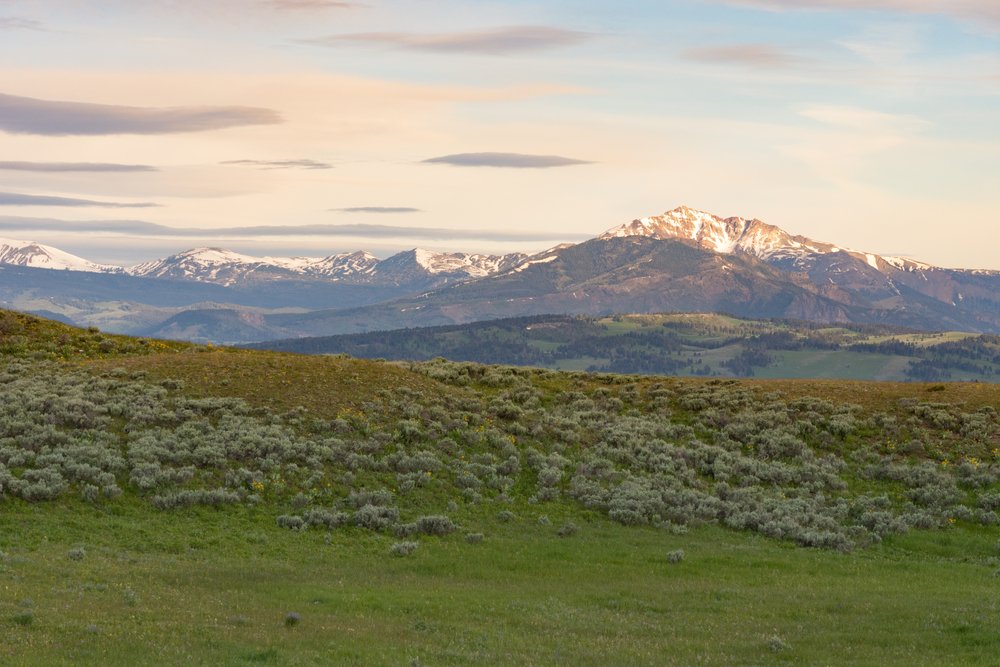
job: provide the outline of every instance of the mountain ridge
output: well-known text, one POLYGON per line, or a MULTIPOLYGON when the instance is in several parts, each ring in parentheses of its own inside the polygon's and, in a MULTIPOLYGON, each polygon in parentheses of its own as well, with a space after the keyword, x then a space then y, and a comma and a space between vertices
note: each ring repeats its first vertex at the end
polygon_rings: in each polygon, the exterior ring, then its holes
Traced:
MULTIPOLYGON (((878 323, 928 330, 957 330, 980 333, 1000 333, 1000 271, 947 269, 906 258, 859 251, 793 234, 755 218, 723 217, 681 206, 658 216, 635 219, 578 244, 561 244, 536 254, 488 255, 409 250, 381 260, 362 251, 317 258, 260 258, 216 248, 197 248, 120 272, 121 281, 145 279, 168 290, 195 284, 233 290, 227 298, 200 298, 158 320, 147 311, 140 328, 144 335, 241 343, 276 338, 354 333, 411 326, 435 326, 526 315, 719 311, 745 317, 774 317, 836 323, 878 323), (293 302, 300 312, 278 312, 293 302)), ((87 325, 86 292, 73 285, 74 304, 58 307, 63 294, 56 287, 42 295, 30 282, 0 286, 8 304, 27 294, 31 309, 58 312, 87 325)), ((126 321, 142 308, 127 303, 113 321, 126 321)), ((95 290, 93 303, 115 292, 111 285, 95 290)))
MULTIPOLYGON (((576 244, 565 243, 535 254, 516 252, 494 255, 454 251, 444 252, 415 248, 381 259, 364 249, 319 257, 253 256, 219 247, 197 247, 130 266, 100 264, 41 243, 0 238, 0 264, 132 275, 144 277, 202 281, 231 285, 242 280, 315 278, 359 282, 378 281, 379 265, 394 266, 410 262, 428 275, 464 276, 473 279, 518 269, 523 263, 544 261, 543 257, 576 244)), ((794 234, 756 218, 724 217, 683 205, 658 215, 637 218, 609 229, 593 238, 600 240, 633 236, 686 241, 721 254, 747 254, 774 263, 807 270, 812 256, 842 253, 864 261, 884 274, 894 270, 913 271, 937 269, 983 275, 1000 275, 999 270, 940 267, 911 258, 852 249, 832 243, 794 234)))
POLYGON ((0 264, 37 268, 62 269, 91 273, 102 273, 171 280, 186 280, 232 286, 242 283, 252 284, 269 280, 326 280, 359 284, 384 283, 398 284, 421 278, 437 283, 460 279, 478 278, 506 270, 529 256, 524 253, 515 252, 502 255, 456 252, 440 252, 416 248, 381 259, 364 250, 340 253, 322 257, 307 257, 253 256, 219 247, 196 247, 161 258, 123 267, 93 262, 53 247, 35 242, 0 238, 0 264))
POLYGON ((612 228, 597 237, 603 239, 627 236, 645 236, 662 239, 673 238, 692 241, 704 248, 724 254, 745 253, 773 262, 788 260, 802 267, 809 256, 842 252, 864 260, 877 270, 892 268, 906 270, 941 268, 906 257, 882 255, 870 252, 854 250, 831 243, 791 234, 781 228, 756 218, 749 219, 737 216, 725 218, 686 206, 680 206, 657 216, 639 218, 612 228))

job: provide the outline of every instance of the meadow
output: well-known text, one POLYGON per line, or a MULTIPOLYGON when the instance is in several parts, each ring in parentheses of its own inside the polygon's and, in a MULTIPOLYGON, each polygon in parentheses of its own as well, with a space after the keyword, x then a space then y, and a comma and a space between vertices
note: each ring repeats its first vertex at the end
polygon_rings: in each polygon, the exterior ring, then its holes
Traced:
POLYGON ((1000 641, 1000 420, 1000 388, 992 385, 644 377, 436 361, 398 363, 227 349, 109 336, 8 312, 0 315, 0 584, 1 660, 13 664, 371 664, 402 665, 555 664, 994 664, 1000 641))

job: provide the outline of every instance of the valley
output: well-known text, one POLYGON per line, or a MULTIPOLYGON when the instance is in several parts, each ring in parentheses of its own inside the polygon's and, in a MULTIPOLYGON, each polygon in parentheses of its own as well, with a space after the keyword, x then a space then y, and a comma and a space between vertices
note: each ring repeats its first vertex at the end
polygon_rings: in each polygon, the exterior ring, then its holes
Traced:
POLYGON ((876 325, 825 325, 777 320, 750 320, 721 315, 691 314, 649 314, 597 318, 582 316, 544 316, 495 320, 464 325, 406 329, 359 334, 274 341, 248 346, 252 348, 311 354, 344 354, 357 357, 403 360, 428 360, 440 357, 461 361, 618 373, 715 377, 836 378, 861 380, 922 381, 948 380, 996 382, 1000 374, 1000 337, 957 332, 929 333, 876 325))

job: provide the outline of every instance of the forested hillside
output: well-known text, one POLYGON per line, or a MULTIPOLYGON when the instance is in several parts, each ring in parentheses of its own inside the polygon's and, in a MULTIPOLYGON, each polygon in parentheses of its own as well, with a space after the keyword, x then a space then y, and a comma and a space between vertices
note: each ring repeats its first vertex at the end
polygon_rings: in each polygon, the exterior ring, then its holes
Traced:
POLYGON ((313 354, 346 354, 359 357, 404 360, 428 360, 439 357, 455 360, 602 372, 722 377, 833 378, 910 381, 970 380, 995 382, 1000 376, 1000 336, 958 333, 927 333, 879 325, 827 325, 795 321, 742 319, 723 315, 669 314, 665 315, 624 315, 602 318, 579 316, 542 316, 497 320, 460 325, 274 341, 250 347, 313 354))

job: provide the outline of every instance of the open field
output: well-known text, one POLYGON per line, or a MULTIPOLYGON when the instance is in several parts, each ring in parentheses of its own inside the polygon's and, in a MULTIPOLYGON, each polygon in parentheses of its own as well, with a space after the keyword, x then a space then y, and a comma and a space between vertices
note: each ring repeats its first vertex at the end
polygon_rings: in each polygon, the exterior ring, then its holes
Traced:
POLYGON ((4 313, 0 323, 0 664, 528 665, 993 664, 1000 646, 1000 430, 998 385, 640 377, 536 370, 451 362, 395 363, 222 349, 115 337, 4 313))
POLYGON ((506 524, 474 513, 455 517, 488 533, 482 544, 468 545, 461 535, 422 540, 413 556, 398 559, 387 554, 393 538, 350 529, 335 532, 328 545, 322 532, 292 533, 277 527, 266 511, 215 509, 154 513, 131 502, 103 512, 74 503, 39 507, 9 502, 2 513, 2 639, 0 661, 22 665, 214 664, 219 665, 454 665, 671 664, 990 665, 1000 649, 994 531, 966 528, 894 538, 877 547, 848 555, 798 547, 709 526, 676 536, 653 528, 625 527, 566 508, 544 508, 555 524, 571 516, 581 527, 575 537, 559 538, 554 526, 539 526, 535 507, 506 524), (68 550, 86 544, 85 559, 70 561, 68 550), (680 564, 668 563, 667 554, 681 548, 686 556, 680 564), (299 613, 302 622, 290 628, 283 623, 288 612, 299 613), (33 622, 25 627, 11 620, 29 611, 33 622))

